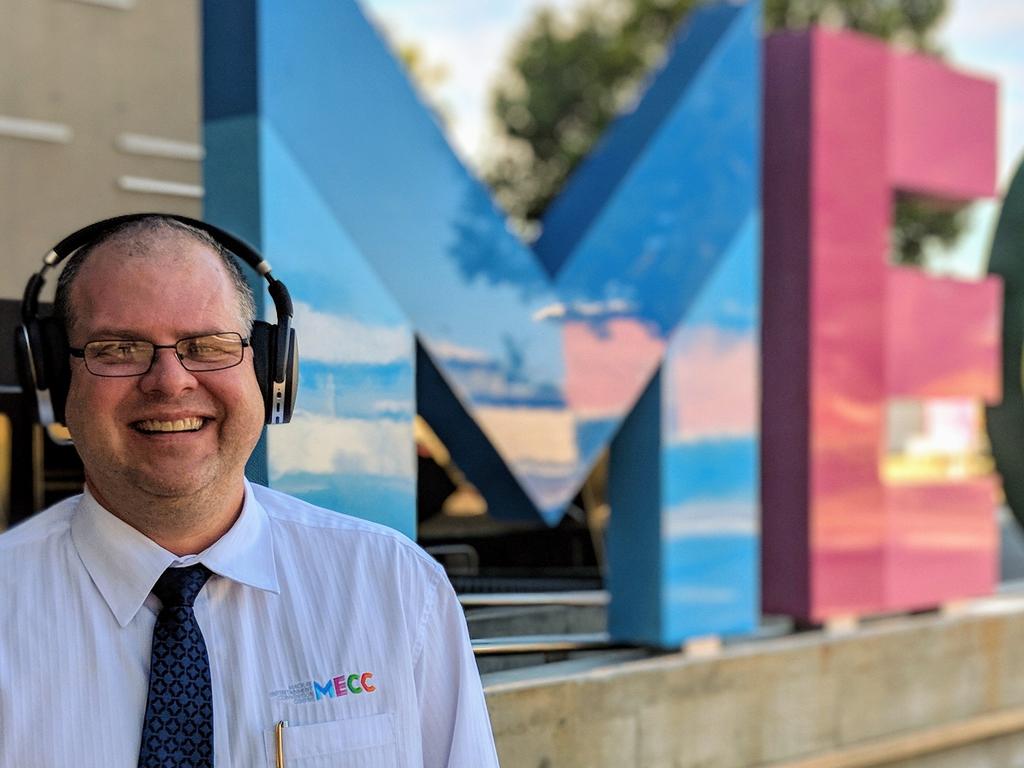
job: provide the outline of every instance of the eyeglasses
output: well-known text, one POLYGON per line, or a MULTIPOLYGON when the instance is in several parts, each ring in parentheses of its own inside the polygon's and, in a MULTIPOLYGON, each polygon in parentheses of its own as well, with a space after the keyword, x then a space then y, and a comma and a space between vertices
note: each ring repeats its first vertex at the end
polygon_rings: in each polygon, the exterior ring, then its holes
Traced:
POLYGON ((237 333, 225 332, 180 339, 172 345, 159 345, 143 340, 123 339, 90 341, 82 348, 69 348, 72 357, 82 358, 88 371, 94 375, 106 377, 126 377, 144 375, 151 369, 157 349, 173 349, 182 366, 190 372, 200 372, 222 370, 242 363, 245 347, 249 346, 249 341, 237 333))

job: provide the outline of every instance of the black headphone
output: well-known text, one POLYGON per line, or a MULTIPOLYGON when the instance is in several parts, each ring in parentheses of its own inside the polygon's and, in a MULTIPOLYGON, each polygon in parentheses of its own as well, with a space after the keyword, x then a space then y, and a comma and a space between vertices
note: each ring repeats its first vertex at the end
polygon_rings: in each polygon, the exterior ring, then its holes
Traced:
POLYGON ((35 394, 39 422, 45 426, 64 423, 66 402, 70 385, 70 371, 68 343, 62 318, 38 316, 39 297, 45 282, 46 273, 81 248, 97 242, 114 229, 124 224, 150 217, 172 219, 206 233, 222 247, 248 264, 267 280, 269 292, 275 307, 277 324, 255 321, 248 342, 252 350, 256 377, 264 399, 266 424, 286 423, 291 419, 298 386, 298 358, 295 333, 291 327, 293 308, 286 286, 271 275, 271 267, 253 248, 240 239, 209 223, 174 214, 143 213, 119 216, 91 224, 65 237, 44 257, 42 269, 31 277, 25 289, 21 310, 21 323, 15 334, 16 356, 24 390, 35 394))

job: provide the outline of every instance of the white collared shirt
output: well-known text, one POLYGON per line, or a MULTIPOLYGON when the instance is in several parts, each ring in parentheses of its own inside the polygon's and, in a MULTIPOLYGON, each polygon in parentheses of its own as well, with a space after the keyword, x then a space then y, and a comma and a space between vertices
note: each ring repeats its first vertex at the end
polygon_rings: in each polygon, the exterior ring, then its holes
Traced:
POLYGON ((280 493, 246 483, 244 509, 231 530, 201 554, 180 559, 105 510, 89 493, 65 500, 0 537, 0 765, 4 768, 134 768, 137 764, 147 691, 152 635, 160 602, 150 591, 166 567, 201 562, 214 573, 195 602, 195 613, 207 644, 212 677, 216 766, 275 766, 275 723, 285 720, 284 749, 288 768, 321 766, 489 768, 497 763, 487 712, 461 609, 441 568, 420 549, 393 530, 318 508, 280 493))

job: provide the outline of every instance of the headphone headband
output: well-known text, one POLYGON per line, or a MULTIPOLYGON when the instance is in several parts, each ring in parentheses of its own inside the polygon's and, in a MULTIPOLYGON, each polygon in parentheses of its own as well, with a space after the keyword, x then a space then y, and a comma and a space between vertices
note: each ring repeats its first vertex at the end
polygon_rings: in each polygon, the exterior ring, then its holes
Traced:
POLYGON ((36 317, 38 312, 38 299, 44 285, 46 272, 64 261, 81 248, 95 243, 114 230, 125 224, 150 218, 171 219, 204 232, 228 251, 246 263, 267 280, 270 285, 280 285, 279 289, 270 291, 279 320, 282 316, 293 317, 292 304, 286 288, 271 275, 271 265, 250 245, 242 239, 212 224, 181 215, 149 212, 123 215, 102 220, 86 226, 68 235, 55 245, 43 259, 43 266, 30 280, 26 288, 22 306, 22 317, 36 317))
POLYGON ((150 218, 170 219, 204 232, 223 248, 246 263, 266 280, 277 318, 275 326, 258 320, 252 328, 251 342, 257 379, 264 397, 266 424, 284 423, 290 420, 297 391, 297 351, 294 332, 291 327, 293 308, 290 296, 284 284, 272 276, 270 264, 251 246, 240 238, 212 224, 178 214, 138 213, 108 218, 83 227, 62 239, 44 256, 42 268, 30 277, 24 292, 21 310, 22 325, 16 332, 16 352, 23 381, 35 393, 39 420, 46 425, 64 421, 64 407, 70 382, 66 335, 60 319, 38 316, 39 299, 49 271, 82 248, 98 242, 111 232, 125 224, 150 218))
POLYGON ((149 218, 171 219, 205 232, 224 247, 245 261, 259 273, 265 275, 271 271, 271 267, 256 251, 253 247, 240 238, 212 224, 182 215, 149 212, 122 215, 102 220, 86 226, 67 236, 54 246, 44 260, 45 266, 55 266, 83 246, 101 240, 103 236, 125 224, 149 218))

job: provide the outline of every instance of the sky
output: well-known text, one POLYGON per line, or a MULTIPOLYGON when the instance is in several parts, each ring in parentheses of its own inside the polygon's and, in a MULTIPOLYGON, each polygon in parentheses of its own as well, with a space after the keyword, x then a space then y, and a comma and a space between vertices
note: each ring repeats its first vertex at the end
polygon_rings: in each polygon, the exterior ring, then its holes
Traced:
MULTIPOLYGON (((370 16, 387 29, 390 36, 401 43, 414 43, 423 50, 428 64, 445 69, 445 79, 431 93, 446 114, 453 146, 470 166, 478 165, 486 154, 489 138, 489 95, 517 34, 541 5, 570 10, 582 0, 360 0, 370 16)), ((999 82, 999 194, 1005 191, 1013 171, 1024 157, 1024 46, 1020 42, 1024 26, 1024 3, 1019 0, 953 0, 937 36, 950 64, 971 73, 992 78, 999 82)), ((972 204, 968 227, 951 253, 934 252, 934 261, 943 271, 967 277, 979 276, 985 272, 988 250, 998 211, 997 201, 972 204)))
MULTIPOLYGON (((1021 44, 1021 34, 1024 30, 1024 4, 1018 0, 954 0, 941 28, 939 38, 952 64, 969 72, 995 79, 999 86, 998 149, 998 194, 1004 194, 1016 168, 1024 159, 1024 48, 1021 44)), ((975 203, 972 209, 969 227, 950 256, 951 271, 968 276, 975 276, 984 273, 999 210, 998 201, 975 203)))
POLYGON ((470 163, 477 163, 484 155, 487 144, 489 94, 492 86, 501 75, 504 62, 517 35, 539 7, 573 8, 580 0, 359 0, 374 21, 382 23, 393 39, 401 43, 413 43, 422 48, 429 64, 444 66, 446 77, 433 94, 447 114, 451 141, 460 155, 470 163))

